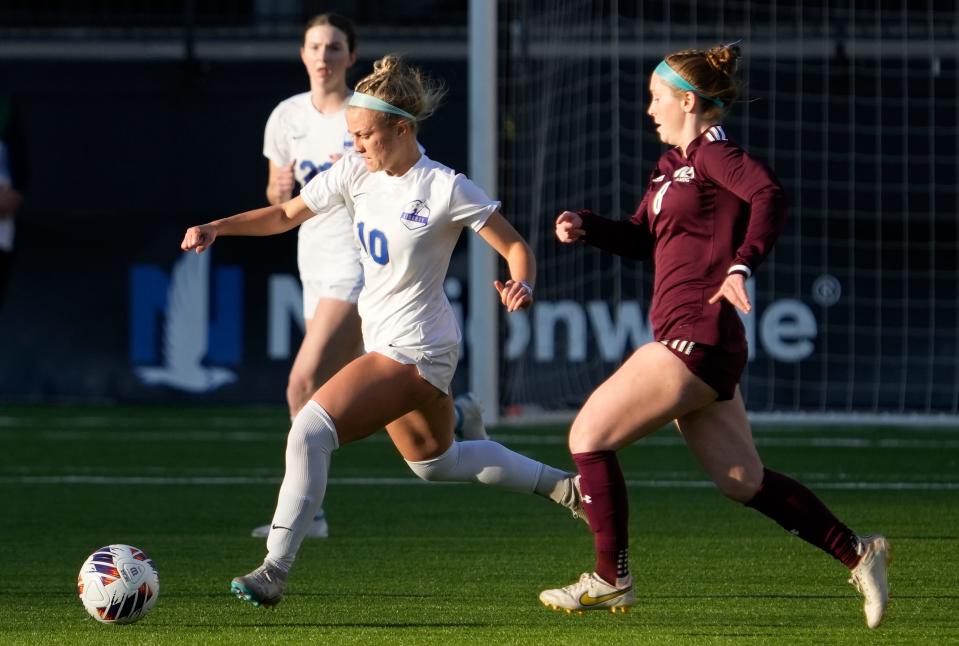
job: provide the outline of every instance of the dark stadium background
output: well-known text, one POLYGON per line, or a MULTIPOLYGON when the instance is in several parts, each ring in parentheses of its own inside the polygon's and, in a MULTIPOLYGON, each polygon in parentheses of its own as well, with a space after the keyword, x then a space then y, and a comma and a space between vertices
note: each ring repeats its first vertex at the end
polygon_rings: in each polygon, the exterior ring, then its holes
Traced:
MULTIPOLYGON (((269 359, 266 346, 268 276, 295 273, 295 235, 266 240, 233 239, 214 247, 213 267, 241 267, 243 274, 242 354, 228 367, 238 373, 238 382, 199 396, 140 384, 131 362, 130 295, 132 266, 153 265, 170 271, 185 226, 262 205, 267 165, 261 154, 263 124, 278 100, 308 88, 296 51, 300 24, 318 11, 341 11, 360 25, 360 58, 350 80, 358 79, 384 47, 416 51, 409 58, 449 84, 446 106, 423 127, 421 139, 431 157, 467 171, 466 2, 132 2, 5 2, 0 9, 0 89, 15 98, 23 120, 32 176, 18 226, 14 275, 0 313, 0 402, 72 401, 77 402, 281 402, 290 359, 269 359), (198 42, 228 52, 244 41, 289 48, 287 56, 202 56, 198 42), (147 51, 173 43, 183 55, 149 56, 147 51)), ((875 273, 885 267, 906 278, 885 284, 888 306, 881 315, 892 332, 863 335, 851 362, 816 354, 801 365, 781 366, 760 356, 749 368, 749 402, 768 409, 885 410, 955 413, 959 317, 955 284, 957 227, 956 55, 904 58, 895 50, 852 66, 841 35, 857 25, 831 19, 829 2, 804 3, 808 10, 824 12, 836 44, 824 64, 801 69, 763 68, 750 75, 750 96, 760 99, 729 119, 727 128, 752 149, 765 153, 804 210, 876 212, 876 217, 835 220, 832 244, 821 244, 828 218, 804 220, 802 234, 810 243, 777 248, 777 261, 787 269, 795 259, 841 268, 865 302, 878 285, 875 273), (910 239, 943 242, 884 255, 873 252, 880 243, 910 239), (876 379, 882 382, 872 391, 822 387, 819 380, 826 375, 837 384, 876 379), (832 136, 803 137, 803 122, 823 123, 832 136), (902 215, 905 209, 935 209, 942 217, 908 220, 902 215), (855 149, 849 161, 817 162, 851 144, 855 149), (840 126, 852 121, 866 134, 852 144, 840 126), (791 135, 803 138, 801 158, 780 143, 791 135), (895 98, 914 95, 920 110, 896 109, 895 98), (857 240, 859 253, 850 265, 849 240, 857 240), (949 136, 911 136, 940 129, 949 136), (928 266, 947 269, 930 276, 928 266), (807 183, 833 190, 807 190, 807 183), (923 304, 941 298, 935 310, 923 304)), ((718 8, 708 3, 630 3, 616 5, 625 20, 670 21, 685 38, 708 30, 718 8)), ((871 307, 835 306, 820 324, 820 344, 842 349, 852 324, 864 325, 877 315, 871 307)), ((647 138, 641 146, 621 148, 634 177, 644 177, 659 147, 647 138)), ((894 24, 902 2, 845 3, 882 17, 890 36, 909 36, 894 24)), ((550 3, 501 3, 501 15, 521 22, 550 3)), ((514 52, 500 65, 511 74, 537 74, 535 66, 517 67, 522 43, 505 42, 514 52)), ((777 295, 809 299, 805 276, 792 288, 785 273, 777 295)), ((622 285, 612 299, 646 298, 644 280, 622 285)), ((465 244, 461 241, 450 273, 467 286, 465 244)), ((777 18, 757 3, 748 17, 755 31, 777 18)), ((502 192, 506 213, 526 209, 524 194, 502 192)), ((513 154, 529 144, 504 132, 500 150, 513 154)), ((627 71, 640 75, 655 63, 654 57, 626 63, 627 71)), ((641 87, 624 89, 621 101, 642 104, 641 87)), ((543 403, 568 408, 578 405, 575 393, 543 403)), ((725 20, 743 20, 741 4, 730 3, 725 20)), ((546 376, 563 370, 562 360, 536 367, 546 376)), ((516 83, 500 89, 522 102, 524 87, 516 83)), ((947 3, 929 2, 915 10, 949 11, 947 3)), ((623 126, 643 129, 645 116, 636 113, 623 126)), ((622 204, 636 203, 633 185, 622 189, 622 204)), ((597 17, 614 3, 594 2, 597 17)), ((461 369, 454 387, 465 389, 465 370, 461 369)), ((596 260, 598 273, 609 271, 609 261, 596 260)), ((955 21, 934 28, 955 29, 955 21)))

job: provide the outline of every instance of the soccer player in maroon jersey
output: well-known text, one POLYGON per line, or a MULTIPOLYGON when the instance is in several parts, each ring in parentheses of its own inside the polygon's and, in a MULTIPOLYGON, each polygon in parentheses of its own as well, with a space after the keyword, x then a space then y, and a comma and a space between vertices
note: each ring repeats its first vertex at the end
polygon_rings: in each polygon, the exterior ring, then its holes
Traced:
POLYGON ((740 54, 738 46, 676 52, 666 57, 651 76, 649 113, 663 142, 672 146, 658 161, 638 209, 628 222, 606 219, 587 210, 560 213, 555 226, 556 235, 564 244, 581 240, 606 251, 636 259, 653 259, 656 268, 650 316, 656 340, 641 347, 590 396, 570 428, 569 447, 580 472, 583 501, 595 539, 595 569, 567 587, 543 591, 539 599, 550 608, 569 611, 600 609, 622 610, 636 602, 628 560, 628 492, 616 452, 672 421, 721 492, 771 518, 787 530, 838 559, 851 571, 851 581, 865 597, 866 624, 874 629, 882 619, 888 600, 886 569, 891 547, 883 536, 858 536, 839 520, 810 490, 791 478, 764 467, 755 447, 738 383, 747 359, 747 339, 735 309, 747 313, 752 309, 744 284, 766 257, 783 229, 787 211, 783 188, 769 169, 727 138, 720 120, 739 93, 733 76, 740 54))

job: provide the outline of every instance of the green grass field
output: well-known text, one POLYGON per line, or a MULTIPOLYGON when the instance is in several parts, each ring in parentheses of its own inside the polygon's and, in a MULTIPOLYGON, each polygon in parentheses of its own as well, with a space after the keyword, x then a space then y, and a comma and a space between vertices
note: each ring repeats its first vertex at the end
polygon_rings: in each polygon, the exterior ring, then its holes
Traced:
MULTIPOLYGON (((415 480, 382 433, 336 452, 326 504, 332 537, 304 544, 285 599, 274 611, 238 602, 229 592, 230 579, 255 567, 264 555, 264 541, 247 537, 251 528, 270 519, 282 469, 285 417, 280 409, 6 407, 0 415, 0 644, 96 643, 177 644, 469 644, 959 644, 959 429, 756 428, 757 443, 767 465, 803 479, 856 531, 883 531, 892 541, 895 556, 890 577, 893 599, 885 624, 876 632, 865 628, 859 596, 847 582, 842 566, 754 512, 726 500, 711 488, 676 434, 665 429, 621 454, 631 493, 632 564, 639 602, 626 616, 600 612, 578 617, 547 611, 536 599, 541 588, 568 584, 591 566, 591 537, 586 527, 543 499, 472 485, 429 485, 415 480), (158 605, 145 619, 131 626, 102 626, 87 616, 74 592, 77 571, 90 551, 116 541, 146 549, 157 565, 162 583, 158 605)), ((569 468, 562 427, 522 429, 494 429, 494 437, 529 456, 569 468)))

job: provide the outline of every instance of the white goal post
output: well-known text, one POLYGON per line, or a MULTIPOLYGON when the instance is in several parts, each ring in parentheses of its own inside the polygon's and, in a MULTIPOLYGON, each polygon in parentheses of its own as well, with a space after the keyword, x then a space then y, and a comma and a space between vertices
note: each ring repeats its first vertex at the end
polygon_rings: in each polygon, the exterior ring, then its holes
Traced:
POLYGON ((589 207, 613 219, 628 217, 662 148, 646 118, 646 87, 651 69, 666 52, 742 39, 744 96, 723 122, 727 135, 768 163, 781 179, 792 201, 789 222, 773 253, 751 282, 755 313, 745 319, 751 357, 741 387, 754 420, 786 422, 959 426, 959 114, 959 23, 955 11, 933 4, 815 6, 789 2, 677 0, 667 3, 602 0, 472 0, 470 11, 470 157, 472 177, 504 203, 504 213, 531 244, 538 261, 537 301, 531 313, 503 315, 488 290, 495 264, 488 250, 470 242, 470 385, 487 403, 490 424, 500 412, 500 423, 566 419, 634 347, 652 338, 647 320, 651 267, 602 254, 587 247, 561 248, 551 239, 552 220, 560 210, 589 207))
MULTIPOLYGON (((469 176, 495 200, 497 194, 497 2, 493 0, 469 0, 469 176)), ((484 402, 484 422, 489 425, 497 423, 499 414, 499 389, 498 378, 499 362, 498 303, 490 287, 496 275, 496 255, 480 237, 472 234, 469 238, 469 319, 467 332, 470 374, 469 378, 470 390, 484 402)))

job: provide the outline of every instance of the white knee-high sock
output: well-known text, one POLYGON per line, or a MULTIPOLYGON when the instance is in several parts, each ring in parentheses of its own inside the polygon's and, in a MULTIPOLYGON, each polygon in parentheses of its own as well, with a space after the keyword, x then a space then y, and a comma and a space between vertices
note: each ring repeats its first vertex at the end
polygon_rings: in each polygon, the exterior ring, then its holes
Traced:
POLYGON ((517 453, 496 442, 488 440, 454 442, 448 450, 438 457, 423 461, 406 461, 412 471, 425 481, 474 482, 501 487, 512 490, 538 494, 549 497, 560 480, 567 478, 569 474, 517 453))
POLYGON ((267 561, 287 572, 294 560, 308 528, 322 504, 326 488, 331 454, 339 445, 334 424, 325 410, 311 399, 296 416, 289 432, 285 457, 285 475, 280 489, 276 508, 267 542, 267 561))
MULTIPOLYGON (((314 521, 319 521, 325 518, 325 514, 321 506, 317 511, 314 517, 314 521)), ((290 419, 291 424, 295 420, 296 416, 291 414, 290 419)), ((307 401, 312 401, 311 399, 307 401)))

